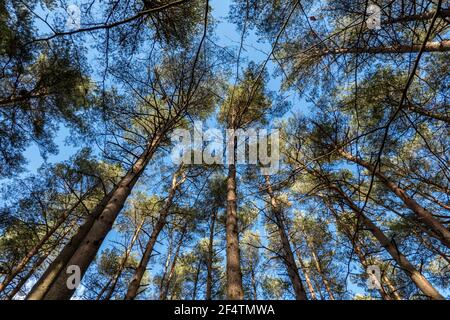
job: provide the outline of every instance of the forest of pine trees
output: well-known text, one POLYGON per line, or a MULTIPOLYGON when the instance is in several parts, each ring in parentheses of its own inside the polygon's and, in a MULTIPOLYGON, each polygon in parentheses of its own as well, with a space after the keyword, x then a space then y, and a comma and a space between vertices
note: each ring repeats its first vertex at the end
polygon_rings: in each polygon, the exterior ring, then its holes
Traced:
POLYGON ((444 300, 450 298, 450 2, 443 0, 124 0, 0 0, 0 300, 219 300, 444 300), (269 153, 280 152, 277 172, 262 171, 263 165, 237 162, 238 145, 234 144, 232 162, 210 164, 185 161, 175 164, 171 159, 174 130, 192 130, 200 121, 206 129, 279 132, 279 146, 269 141, 269 153), (368 20, 375 16, 379 23, 375 28, 368 20), (66 9, 80 9, 75 17, 66 9), (375 14, 367 9, 379 8, 375 14))

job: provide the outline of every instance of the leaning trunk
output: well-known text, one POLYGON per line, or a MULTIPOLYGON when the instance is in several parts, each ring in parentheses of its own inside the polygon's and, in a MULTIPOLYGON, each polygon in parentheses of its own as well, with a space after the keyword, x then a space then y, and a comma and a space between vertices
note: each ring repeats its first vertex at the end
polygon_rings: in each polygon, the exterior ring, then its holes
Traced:
POLYGON ((335 299, 330 286, 327 278, 323 271, 319 260, 315 251, 314 245, 312 243, 308 246, 310 246, 310 249, 312 257, 316 267, 316 269, 321 278, 325 288, 329 296, 330 300, 335 300, 335 299))
POLYGON ((271 207, 279 233, 281 240, 283 251, 283 260, 293 287, 297 300, 307 300, 306 293, 300 277, 298 271, 297 264, 296 266, 294 255, 291 248, 288 236, 286 232, 285 226, 282 215, 282 210, 277 202, 271 185, 269 176, 266 175, 265 178, 266 186, 266 190, 270 198, 271 202, 271 207))
POLYGON ((186 224, 183 228, 177 247, 171 266, 170 271, 163 290, 160 295, 160 300, 166 300, 168 296, 168 294, 173 277, 174 277, 175 269, 179 255, 183 242, 184 237, 186 232, 187 224, 186 222, 186 224))
POLYGON ((122 273, 125 268, 127 262, 130 255, 135 242, 137 241, 140 232, 145 222, 145 219, 142 219, 141 223, 139 225, 136 229, 129 245, 125 252, 124 256, 118 269, 113 278, 105 296, 102 300, 110 300, 115 290, 118 281, 122 273))
POLYGON ((311 279, 309 275, 309 273, 301 258, 299 251, 297 251, 297 255, 299 263, 305 277, 305 281, 306 283, 311 296, 312 301, 313 300, 317 300, 317 297, 315 292, 314 287, 311 281, 311 279))
POLYGON ((142 257, 130 283, 126 294, 124 300, 134 300, 138 293, 139 287, 145 272, 153 250, 155 244, 159 235, 166 223, 166 219, 168 215, 174 199, 177 188, 184 182, 185 178, 184 176, 181 181, 177 181, 177 179, 181 169, 181 167, 174 175, 172 179, 172 184, 169 191, 169 195, 167 200, 164 206, 161 211, 158 219, 155 225, 142 257))
MULTIPOLYGON (((395 183, 393 182, 386 176, 378 170, 376 170, 375 174, 380 181, 389 189, 401 199, 405 205, 415 213, 420 221, 429 227, 434 232, 439 235, 439 240, 445 245, 450 248, 450 231, 427 210, 418 204, 414 199, 410 198, 406 192, 395 183)), ((350 161, 358 164, 364 167, 372 173, 374 168, 370 164, 359 158, 355 157, 341 149, 339 152, 343 157, 350 161)))
MULTIPOLYGON (((352 232, 349 227, 345 222, 341 222, 339 216, 335 210, 331 206, 327 204, 327 208, 328 207, 332 213, 335 219, 337 227, 340 227, 347 238, 351 243, 354 251, 358 257, 359 260, 364 270, 368 270, 366 269, 372 264, 368 260, 363 250, 358 243, 358 237, 352 234, 352 232)), ((386 283, 391 293, 386 292, 383 287, 378 289, 379 293, 383 300, 392 300, 391 294, 395 300, 402 300, 396 289, 394 287, 387 276, 384 275, 381 280, 383 280, 381 284, 386 283)))
POLYGON ((398 264, 410 278, 415 285, 428 297, 435 300, 444 300, 444 298, 412 264, 409 261, 399 250, 397 246, 367 217, 360 210, 356 205, 342 190, 337 187, 332 188, 346 201, 348 205, 365 226, 380 243, 381 247, 383 247, 398 264))

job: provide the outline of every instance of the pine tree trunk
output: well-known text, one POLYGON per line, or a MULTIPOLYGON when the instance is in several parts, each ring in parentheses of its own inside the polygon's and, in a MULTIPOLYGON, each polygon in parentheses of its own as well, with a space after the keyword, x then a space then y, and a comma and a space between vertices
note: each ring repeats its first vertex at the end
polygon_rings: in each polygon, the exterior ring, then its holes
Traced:
POLYGON ((172 252, 173 248, 173 240, 171 237, 168 244, 166 260, 164 266, 163 272, 159 285, 159 298, 160 300, 163 294, 163 289, 166 276, 170 265, 172 252))
POLYGON ((338 187, 332 187, 346 202, 365 226, 379 242, 380 244, 398 264, 410 278, 415 285, 428 297, 435 300, 444 300, 444 298, 412 264, 409 261, 399 250, 397 246, 389 239, 385 235, 368 217, 364 215, 353 201, 338 187))
MULTIPOLYGON (((405 191, 378 170, 375 172, 375 176, 389 189, 401 199, 406 206, 410 209, 417 215, 418 219, 426 225, 437 234, 439 235, 439 240, 445 245, 450 248, 450 231, 428 211, 424 208, 419 205, 415 200, 409 197, 405 191)), ((355 157, 341 149, 339 152, 344 158, 350 161, 358 164, 362 166, 371 172, 373 172, 373 167, 368 163, 359 158, 355 157)))
POLYGON ((139 287, 145 272, 153 250, 155 244, 159 235, 166 223, 166 219, 168 215, 174 199, 176 192, 177 188, 184 182, 185 178, 184 176, 179 182, 178 177, 181 171, 181 167, 174 175, 172 179, 172 183, 170 188, 168 197, 163 208, 162 208, 157 221, 155 225, 142 257, 130 283, 124 300, 134 300, 138 293, 139 287))
POLYGON ((306 292, 302 283, 291 247, 282 215, 282 210, 278 204, 271 185, 269 176, 265 176, 266 189, 271 201, 271 207, 277 226, 281 240, 283 251, 283 263, 284 263, 293 287, 297 300, 307 300, 306 292))
POLYGON ((392 296, 394 300, 403 300, 398 291, 392 283, 388 276, 382 276, 382 283, 385 283, 389 290, 388 294, 390 298, 392 296))
POLYGON ((242 281, 242 274, 240 264, 240 255, 239 242, 238 225, 236 187, 236 169, 235 164, 229 164, 227 182, 227 208, 226 231, 226 240, 227 244, 226 253, 226 263, 227 285, 227 297, 231 300, 242 300, 244 297, 242 281))
POLYGON ((316 274, 313 274, 312 279, 313 277, 313 281, 315 285, 318 290, 319 296, 320 296, 320 300, 325 300, 320 286, 319 285, 317 279, 316 274))
POLYGON ((101 299, 103 295, 110 286, 113 280, 113 278, 112 276, 102 288, 99 293, 98 292, 96 299, 94 300, 101 300, 101 299))
POLYGON ((184 238, 187 228, 187 222, 183 228, 183 229, 177 246, 171 266, 170 271, 163 290, 160 295, 160 300, 166 300, 168 296, 169 288, 170 290, 170 285, 174 275, 175 269, 179 255, 183 242, 184 238))
POLYGON ((158 236, 165 224, 165 219, 160 216, 153 230, 142 257, 137 268, 136 269, 131 281, 128 287, 126 295, 124 299, 127 300, 134 300, 138 293, 139 287, 145 272, 158 236))
POLYGON ((319 260, 316 253, 315 248, 313 243, 308 243, 308 240, 307 242, 314 262, 316 267, 316 269, 321 278, 325 288, 329 296, 330 300, 335 300, 334 296, 331 289, 327 278, 323 271, 319 260))
POLYGON ((258 300, 257 287, 257 285, 255 271, 252 265, 250 266, 251 272, 251 279, 253 295, 253 300, 258 300))
POLYGON ((197 294, 198 283, 200 271, 201 264, 201 260, 199 259, 196 270, 196 272, 194 280, 194 286, 192 296, 192 300, 196 300, 197 294))
POLYGON ((317 300, 317 297, 310 277, 306 267, 304 264, 302 258, 301 260, 300 251, 299 253, 297 249, 297 258, 299 262, 301 268, 305 277, 305 281, 306 283, 311 296, 312 301, 313 300, 317 300))
POLYGON ((208 248, 207 268, 206 291, 206 300, 211 300, 212 298, 212 280, 213 282, 212 276, 213 266, 214 244, 214 240, 215 224, 217 212, 216 209, 213 209, 211 214, 210 229, 208 248))
MULTIPOLYGON (((106 294, 103 300, 110 300, 115 290, 118 281, 125 267, 134 245, 137 240, 141 230, 145 223, 145 219, 142 219, 142 220, 136 229, 128 246, 126 250, 123 258, 116 273, 114 275, 110 284, 107 288, 108 289, 106 294)), ((101 298, 103 294, 99 297, 101 298)))

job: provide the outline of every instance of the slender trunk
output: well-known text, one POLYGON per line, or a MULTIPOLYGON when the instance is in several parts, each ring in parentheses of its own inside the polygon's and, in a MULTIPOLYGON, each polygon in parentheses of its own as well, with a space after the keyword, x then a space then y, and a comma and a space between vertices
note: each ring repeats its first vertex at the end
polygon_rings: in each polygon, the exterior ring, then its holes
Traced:
POLYGON ((194 280, 194 286, 192 296, 192 300, 196 300, 197 294, 198 283, 200 271, 201 264, 201 260, 199 259, 197 266, 196 272, 194 280))
POLYGON ((389 290, 389 296, 391 296, 395 299, 393 300, 403 300, 398 291, 392 283, 388 276, 382 276, 382 283, 385 283, 389 290))
POLYGON ((103 295, 104 294, 111 284, 113 280, 113 277, 111 277, 103 287, 102 287, 95 300, 101 300, 101 299, 103 295))
MULTIPOLYGON (((114 275, 110 284, 106 288, 108 289, 106 294, 103 300, 110 300, 115 290, 118 280, 120 277, 125 267, 134 245, 137 240, 139 235, 142 228, 145 223, 145 219, 142 219, 142 220, 136 229, 128 246, 125 252, 118 269, 114 275)), ((100 299, 103 294, 101 294, 99 299, 100 299)), ((107 290, 105 289, 104 293, 107 290)))
POLYGON ((134 186, 145 169, 159 144, 160 137, 158 135, 148 146, 146 150, 137 160, 129 171, 121 180, 117 187, 113 191, 111 198, 107 203, 99 216, 95 221, 90 229, 82 240, 81 243, 63 269, 58 275, 43 299, 50 300, 61 300, 70 299, 76 289, 69 289, 67 285, 67 280, 70 275, 65 272, 66 268, 73 265, 78 267, 82 278, 91 263, 95 257, 103 241, 111 229, 117 217, 124 205, 134 186))
POLYGON ((170 286, 172 280, 174 275, 175 269, 179 255, 183 242, 184 238, 187 228, 187 223, 186 223, 183 228, 177 247, 175 253, 171 266, 169 274, 163 291, 161 295, 160 296, 160 300, 166 300, 167 298, 170 286))
POLYGON ((404 271, 411 279, 414 284, 427 296, 435 300, 444 300, 444 298, 412 264, 409 261, 399 250, 395 243, 390 240, 370 219, 361 212, 357 205, 339 188, 334 186, 333 188, 346 202, 365 226, 379 242, 381 246, 385 249, 404 271))
POLYGON ((305 281, 306 283, 311 296, 312 301, 313 300, 317 300, 317 297, 310 277, 306 267, 304 264, 300 254, 298 250, 297 251, 297 255, 299 263, 305 277, 305 281))
POLYGON ((167 200, 159 215, 158 219, 155 225, 142 257, 130 283, 124 300, 134 300, 138 293, 139 287, 145 272, 153 250, 154 246, 161 231, 166 223, 166 219, 168 215, 174 199, 176 192, 177 188, 185 181, 185 176, 178 182, 178 177, 181 171, 181 167, 174 175, 172 179, 172 183, 169 191, 169 195, 167 200))
POLYGON ((211 300, 212 298, 212 283, 213 279, 212 279, 214 247, 214 240, 215 224, 217 212, 216 209, 213 209, 211 214, 210 229, 208 248, 207 267, 206 291, 206 300, 211 300))
POLYGON ((318 290, 319 296, 320 296, 320 300, 325 300, 320 286, 319 286, 316 276, 316 274, 313 274, 313 281, 315 285, 318 290))
POLYGON ((236 168, 234 163, 229 165, 227 181, 227 208, 226 231, 226 240, 227 244, 226 251, 226 264, 227 286, 227 297, 231 300, 242 300, 244 296, 242 281, 242 274, 240 264, 240 255, 239 242, 238 225, 236 187, 236 168))
POLYGON ((257 289, 257 285, 255 272, 253 267, 252 265, 250 266, 251 272, 251 279, 253 295, 253 300, 258 300, 257 289))
POLYGON ((323 271, 319 260, 316 253, 315 248, 313 243, 309 243, 308 246, 310 247, 310 251, 317 271, 321 278, 325 288, 331 300, 335 300, 334 296, 331 289, 327 278, 323 271))
POLYGON ((143 255, 128 287, 126 295, 124 299, 127 300, 134 300, 138 293, 138 290, 146 269, 152 253, 155 244, 158 236, 165 224, 165 218, 160 217, 154 227, 152 233, 144 251, 143 255))
POLYGON ((159 286, 159 298, 160 300, 163 295, 163 288, 165 280, 169 267, 171 260, 172 251, 172 247, 173 239, 170 239, 169 242, 167 252, 166 262, 165 263, 162 276, 161 275, 161 280, 159 286))
MULTIPOLYGON (((417 203, 416 201, 408 196, 406 192, 393 182, 386 176, 378 170, 375 173, 376 177, 389 189, 401 199, 406 206, 410 209, 417 215, 418 219, 426 225, 437 234, 440 236, 439 239, 443 244, 450 248, 450 231, 428 211, 417 203)), ((370 164, 359 158, 355 157, 341 149, 339 152, 344 158, 350 161, 358 164, 364 167, 371 172, 373 172, 373 168, 370 164)))
POLYGON ((292 284, 297 300, 307 300, 306 292, 302 283, 291 247, 282 215, 282 210, 277 202, 276 198, 271 185, 269 176, 265 176, 266 189, 271 201, 271 209, 276 222, 281 240, 283 251, 283 261, 292 284))

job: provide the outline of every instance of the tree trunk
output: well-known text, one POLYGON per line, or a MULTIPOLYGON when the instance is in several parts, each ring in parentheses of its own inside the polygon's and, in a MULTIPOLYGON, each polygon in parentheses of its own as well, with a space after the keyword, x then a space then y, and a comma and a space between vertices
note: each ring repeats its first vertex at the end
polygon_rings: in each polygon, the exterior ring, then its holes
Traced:
POLYGON ((326 276, 323 272, 320 262, 316 254, 315 249, 313 243, 309 244, 312 257, 316 267, 316 269, 319 274, 321 278, 325 288, 329 296, 330 300, 335 300, 334 296, 330 287, 328 280, 326 276))
POLYGON ((316 273, 315 275, 314 272, 312 277, 315 285, 318 290, 319 296, 320 296, 320 300, 325 300, 320 286, 319 285, 317 280, 316 273))
POLYGON ((297 249, 297 258, 299 262, 301 268, 305 277, 305 281, 306 283, 311 296, 312 301, 313 300, 317 300, 317 297, 315 292, 314 287, 312 283, 308 272, 306 267, 303 262, 300 255, 299 251, 297 249))
POLYGON ((138 293, 139 287, 145 272, 153 250, 155 244, 159 235, 166 223, 166 219, 168 215, 174 199, 176 192, 177 188, 185 181, 185 176, 178 182, 178 177, 181 171, 181 166, 174 175, 172 179, 172 183, 170 188, 168 197, 163 208, 162 208, 157 221, 155 225, 142 257, 130 283, 124 300, 134 300, 138 293))
POLYGON ((199 259, 197 266, 196 272, 194 280, 194 286, 192 296, 192 300, 196 300, 197 294, 198 283, 200 271, 201 264, 201 260, 199 259))
POLYGON ((163 290, 160 295, 160 300, 166 300, 168 296, 169 288, 170 290, 170 285, 174 275, 176 265, 182 245, 187 228, 187 223, 186 223, 183 228, 174 256, 171 266, 170 271, 163 290))
POLYGON ((227 181, 227 208, 226 231, 226 240, 227 244, 226 253, 226 264, 227 286, 227 297, 231 300, 242 300, 244 296, 242 281, 242 274, 240 264, 240 255, 239 242, 238 225, 236 187, 236 168, 234 163, 229 165, 227 181))
POLYGON ((110 300, 115 290, 118 281, 122 273, 125 268, 127 262, 130 255, 135 242, 137 241, 139 235, 142 228, 145 223, 145 219, 142 219, 141 223, 139 224, 134 233, 131 240, 129 245, 126 250, 124 254, 124 256, 118 269, 113 278, 106 294, 103 300, 110 300))
POLYGON ((258 300, 257 287, 256 277, 255 272, 253 265, 250 266, 251 272, 251 279, 253 295, 253 300, 258 300))
POLYGON ((213 258, 214 252, 214 240, 215 224, 217 213, 216 209, 213 209, 211 214, 210 229, 208 248, 207 268, 206 291, 206 300, 211 300, 212 298, 212 280, 213 282, 212 276, 213 262, 214 256, 213 258))
POLYGON ((388 294, 393 297, 394 300, 403 300, 398 291, 392 283, 388 276, 382 276, 382 283, 385 283, 389 290, 388 294))
POLYGON ((398 264, 424 294, 430 298, 436 300, 444 300, 444 298, 412 264, 409 261, 399 250, 397 246, 367 217, 360 210, 356 204, 339 188, 335 186, 331 187, 341 196, 365 226, 379 242, 380 244, 398 264))
MULTIPOLYGON (((429 227, 433 231, 440 236, 439 239, 443 244, 450 248, 450 231, 428 211, 424 208, 419 205, 416 201, 408 196, 406 192, 393 182, 386 176, 378 170, 375 173, 375 175, 382 183, 402 200, 404 204, 416 214, 419 220, 429 227)), ((350 161, 360 165, 364 167, 371 172, 373 172, 373 166, 361 159, 353 156, 340 148, 339 152, 344 158, 350 161)))
POLYGON ((86 235, 82 240, 80 245, 69 260, 63 267, 45 295, 44 299, 49 300, 61 300, 70 299, 76 289, 69 289, 67 285, 67 280, 69 276, 65 271, 70 265, 78 266, 82 277, 95 257, 103 241, 111 229, 119 213, 123 207, 134 186, 146 167, 153 155, 159 143, 160 138, 158 135, 148 146, 146 150, 137 160, 129 171, 121 180, 117 187, 113 190, 111 198, 101 212, 86 235))
POLYGON ((280 237, 283 250, 283 261, 292 284, 295 294, 297 300, 307 300, 306 292, 302 283, 291 247, 282 215, 282 210, 277 202, 276 198, 271 185, 269 176, 265 176, 266 189, 271 201, 271 206, 272 212, 276 222, 280 237))
POLYGON ((166 276, 170 265, 172 253, 173 242, 173 238, 171 237, 170 237, 168 245, 167 252, 166 260, 165 262, 163 271, 159 285, 159 296, 160 300, 163 294, 163 288, 166 276))

